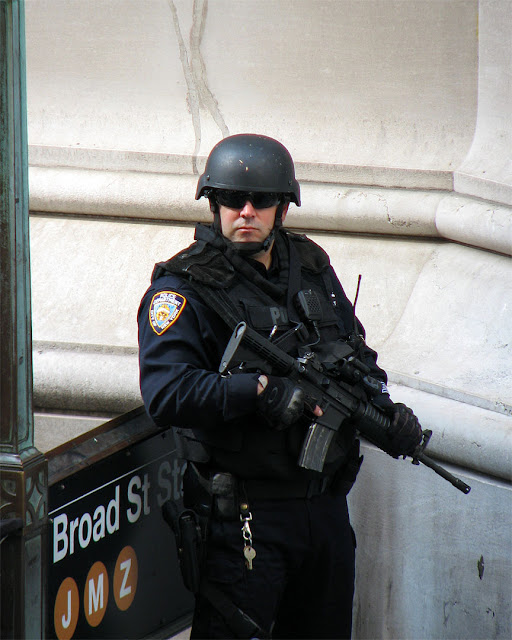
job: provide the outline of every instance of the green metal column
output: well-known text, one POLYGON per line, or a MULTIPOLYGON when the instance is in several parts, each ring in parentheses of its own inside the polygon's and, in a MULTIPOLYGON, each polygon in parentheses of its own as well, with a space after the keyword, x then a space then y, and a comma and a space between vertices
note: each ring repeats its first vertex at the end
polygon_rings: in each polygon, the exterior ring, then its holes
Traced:
POLYGON ((32 356, 28 194, 28 148, 27 144, 24 9, 24 0, 0 0, 0 204, 1 208, 0 253, 0 470, 1 582, 0 637, 5 638, 41 638, 45 636, 47 541, 47 464, 42 454, 34 448, 34 427, 32 401, 32 356), (17 523, 22 527, 12 532, 17 523))

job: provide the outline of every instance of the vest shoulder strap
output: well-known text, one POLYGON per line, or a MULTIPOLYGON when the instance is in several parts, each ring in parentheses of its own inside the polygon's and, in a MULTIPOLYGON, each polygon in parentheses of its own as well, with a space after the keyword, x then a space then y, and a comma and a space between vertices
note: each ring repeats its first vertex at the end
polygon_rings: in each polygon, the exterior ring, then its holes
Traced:
POLYGON ((151 278, 152 282, 158 278, 168 274, 180 275, 191 281, 196 281, 215 288, 223 288, 229 286, 236 274, 233 267, 223 254, 206 242, 199 240, 194 243, 165 262, 156 263, 151 278))
POLYGON ((294 233, 287 230, 285 232, 288 239, 295 249, 297 253, 302 267, 314 273, 320 273, 326 270, 330 266, 330 261, 327 253, 317 244, 303 234, 294 233))

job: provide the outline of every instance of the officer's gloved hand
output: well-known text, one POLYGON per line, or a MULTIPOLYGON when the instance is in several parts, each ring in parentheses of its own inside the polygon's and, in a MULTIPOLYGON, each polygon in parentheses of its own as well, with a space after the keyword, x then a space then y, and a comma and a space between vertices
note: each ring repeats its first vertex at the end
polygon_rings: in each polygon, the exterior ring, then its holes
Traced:
POLYGON ((416 447, 421 443, 422 437, 422 430, 418 419, 410 408, 401 403, 395 403, 396 410, 392 418, 392 422, 388 431, 388 435, 391 441, 391 450, 392 454, 398 457, 400 455, 412 455, 416 447))
POLYGON ((257 408, 266 418, 275 429, 283 429, 288 427, 299 419, 304 410, 304 391, 288 379, 275 376, 265 376, 268 382, 261 393, 257 397, 257 408))
POLYGON ((391 455, 395 457, 402 455, 411 455, 422 440, 422 429, 418 419, 410 408, 402 403, 393 403, 387 394, 383 394, 373 399, 374 404, 380 408, 391 417, 391 424, 387 433, 389 440, 389 446, 388 450, 391 455))

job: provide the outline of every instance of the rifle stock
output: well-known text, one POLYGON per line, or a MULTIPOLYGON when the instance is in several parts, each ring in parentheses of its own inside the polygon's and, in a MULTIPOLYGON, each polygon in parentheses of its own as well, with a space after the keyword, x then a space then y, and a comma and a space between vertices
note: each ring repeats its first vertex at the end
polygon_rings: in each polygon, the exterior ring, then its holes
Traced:
MULTIPOLYGON (((315 402, 323 411, 322 416, 315 419, 309 428, 304 440, 298 463, 301 467, 318 472, 322 472, 332 439, 341 428, 345 420, 350 420, 362 436, 390 455, 386 432, 390 426, 390 419, 379 409, 369 402, 360 384, 349 384, 343 381, 335 381, 327 375, 313 353, 303 358, 294 358, 249 327, 245 322, 241 322, 235 328, 221 360, 219 370, 220 374, 226 374, 235 363, 243 370, 244 357, 248 350, 266 364, 273 374, 288 378, 302 388, 306 397, 315 402)), ((423 453, 432 433, 424 430, 422 443, 417 447, 412 457, 415 464, 422 462, 465 494, 469 493, 470 487, 429 458, 423 453)))

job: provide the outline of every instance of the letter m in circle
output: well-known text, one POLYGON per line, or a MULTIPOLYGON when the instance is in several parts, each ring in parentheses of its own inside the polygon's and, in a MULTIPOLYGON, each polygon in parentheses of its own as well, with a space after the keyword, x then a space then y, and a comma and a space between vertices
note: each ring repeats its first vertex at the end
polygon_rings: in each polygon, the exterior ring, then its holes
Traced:
POLYGON ((97 586, 93 578, 89 580, 89 586, 88 590, 89 594, 89 615, 91 615, 95 612, 104 608, 104 587, 103 582, 104 574, 100 573, 98 576, 97 586))

